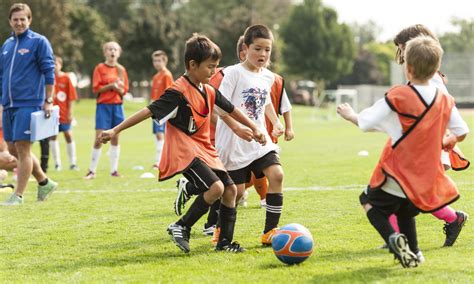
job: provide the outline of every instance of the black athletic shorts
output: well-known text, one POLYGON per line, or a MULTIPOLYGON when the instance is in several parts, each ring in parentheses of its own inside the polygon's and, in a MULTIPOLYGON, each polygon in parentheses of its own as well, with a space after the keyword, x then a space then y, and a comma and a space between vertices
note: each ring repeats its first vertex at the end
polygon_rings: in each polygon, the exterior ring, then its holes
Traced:
POLYGON ((361 205, 369 204, 377 208, 381 211, 388 216, 394 214, 400 217, 410 218, 415 216, 419 214, 419 210, 406 198, 401 198, 388 193, 380 189, 373 190, 367 189, 367 194, 364 190, 361 194, 359 198, 361 205))
POLYGON ((199 158, 195 158, 189 167, 182 173, 185 178, 195 186, 199 188, 205 189, 209 189, 211 185, 220 180, 226 186, 234 184, 234 182, 226 171, 212 169, 199 158))
POLYGON ((262 157, 254 161, 250 164, 244 168, 232 171, 228 171, 228 172, 232 179, 236 184, 241 184, 250 182, 251 176, 252 171, 256 178, 260 178, 264 177, 263 170, 267 168, 272 165, 280 165, 279 156, 275 151, 271 151, 262 157))

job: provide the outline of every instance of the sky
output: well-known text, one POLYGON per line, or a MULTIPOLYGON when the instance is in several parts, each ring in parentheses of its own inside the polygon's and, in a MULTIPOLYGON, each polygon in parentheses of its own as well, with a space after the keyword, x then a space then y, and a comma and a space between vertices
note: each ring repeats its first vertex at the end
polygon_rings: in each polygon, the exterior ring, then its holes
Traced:
POLYGON ((456 28, 452 26, 450 22, 453 17, 470 20, 474 21, 474 0, 396 0, 398 1, 388 0, 322 0, 324 5, 332 7, 337 11, 339 22, 343 22, 349 24, 356 22, 360 24, 366 23, 370 20, 374 21, 381 29, 381 33, 377 39, 381 41, 391 40, 400 30, 414 24, 424 24, 434 32, 438 36, 446 32, 456 31, 456 28))

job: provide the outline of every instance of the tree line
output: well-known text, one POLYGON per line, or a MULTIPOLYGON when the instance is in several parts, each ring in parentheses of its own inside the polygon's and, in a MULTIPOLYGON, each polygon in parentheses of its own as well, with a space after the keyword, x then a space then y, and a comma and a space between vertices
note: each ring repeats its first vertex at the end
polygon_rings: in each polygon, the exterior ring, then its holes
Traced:
MULTIPOLYGON (((90 76, 95 65, 103 60, 101 44, 111 40, 119 42, 123 49, 120 62, 127 67, 131 80, 149 80, 154 72, 151 62, 151 53, 159 48, 168 53, 170 70, 177 76, 184 72, 183 55, 185 41, 194 31, 208 36, 221 47, 223 55, 220 66, 231 65, 238 61, 234 45, 247 26, 258 23, 267 25, 273 31, 275 38, 271 69, 290 79, 309 79, 331 86, 339 83, 356 84, 387 84, 389 79, 389 66, 396 48, 391 42, 380 43, 375 40, 378 32, 376 25, 371 22, 360 25, 339 23, 337 13, 334 9, 324 6, 320 0, 305 0, 297 5, 290 0, 228 0, 224 1, 206 0, 22 0, 31 7, 33 15, 31 28, 48 37, 56 54, 64 58, 64 70, 90 76)), ((464 52, 474 52, 474 20, 453 19, 453 23, 459 27, 459 32, 448 33, 439 37, 445 51, 464 52)), ((4 20, 0 28, 0 38, 3 42, 8 36, 11 29, 7 21, 9 6, 18 1, 2 0, 0 4, 0 18, 4 20)))

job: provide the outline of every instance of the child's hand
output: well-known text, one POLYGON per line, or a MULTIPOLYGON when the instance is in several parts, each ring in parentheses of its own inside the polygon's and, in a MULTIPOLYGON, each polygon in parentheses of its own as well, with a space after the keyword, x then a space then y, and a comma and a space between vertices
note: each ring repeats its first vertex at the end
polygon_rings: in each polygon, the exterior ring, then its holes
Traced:
POLYGON ((109 141, 114 137, 115 137, 116 133, 115 133, 114 129, 111 129, 103 131, 97 139, 98 141, 96 142, 100 143, 105 144, 109 141))
POLYGON ((282 124, 277 119, 277 122, 273 125, 272 136, 276 137, 280 137, 284 132, 284 128, 282 124))
POLYGON ((286 128, 285 133, 285 138, 284 136, 285 141, 291 141, 294 137, 294 133, 292 128, 290 127, 288 128, 286 128))
POLYGON ((352 108, 348 103, 344 103, 337 106, 337 113, 342 117, 347 120, 351 121, 351 120, 356 114, 354 110, 352 108))
POLYGON ((239 137, 244 140, 248 141, 248 142, 252 141, 253 137, 253 133, 251 129, 247 127, 237 127, 234 129, 234 133, 239 137))
POLYGON ((448 151, 452 150, 455 147, 458 140, 456 136, 450 133, 446 133, 444 137, 443 138, 443 150, 448 151))
POLYGON ((253 131, 253 139, 262 145, 265 145, 266 143, 266 139, 265 135, 259 130, 257 129, 253 131))

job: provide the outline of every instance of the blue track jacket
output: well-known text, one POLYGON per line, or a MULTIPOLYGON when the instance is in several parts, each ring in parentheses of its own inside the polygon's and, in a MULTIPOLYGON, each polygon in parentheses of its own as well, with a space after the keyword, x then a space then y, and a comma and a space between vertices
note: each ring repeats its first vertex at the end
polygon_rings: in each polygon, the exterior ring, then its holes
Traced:
POLYGON ((0 83, 1 87, 0 92, 1 102, 5 109, 9 108, 43 106, 45 98, 45 85, 54 85, 54 69, 55 65, 53 52, 50 44, 46 37, 28 29, 18 37, 13 33, 5 42, 1 48, 0 59, 0 83))

